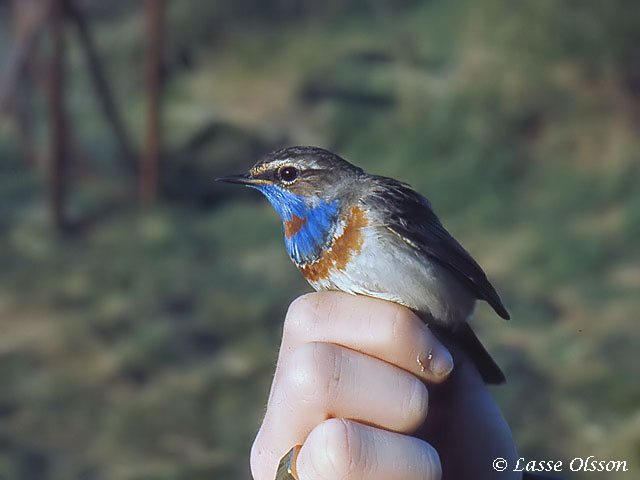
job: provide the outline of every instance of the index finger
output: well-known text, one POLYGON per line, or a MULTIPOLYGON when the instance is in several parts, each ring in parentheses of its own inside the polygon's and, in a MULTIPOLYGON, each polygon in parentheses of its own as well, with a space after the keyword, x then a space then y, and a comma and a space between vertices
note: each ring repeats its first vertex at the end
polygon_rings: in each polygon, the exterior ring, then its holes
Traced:
POLYGON ((453 368, 453 357, 416 314, 404 307, 394 303, 373 298, 339 292, 319 292, 301 296, 292 303, 286 316, 279 363, 299 346, 304 343, 313 342, 325 342, 337 344, 377 358, 412 373, 427 382, 438 383, 444 380, 453 368))

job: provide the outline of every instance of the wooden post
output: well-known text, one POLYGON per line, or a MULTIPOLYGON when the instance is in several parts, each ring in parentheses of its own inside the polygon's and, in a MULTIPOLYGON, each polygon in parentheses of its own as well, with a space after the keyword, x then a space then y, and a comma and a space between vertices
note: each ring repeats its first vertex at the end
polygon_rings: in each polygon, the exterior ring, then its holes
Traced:
POLYGON ((160 159, 162 135, 161 114, 162 50, 163 46, 164 14, 164 0, 145 0, 147 49, 145 68, 145 89, 147 96, 147 102, 145 143, 140 172, 140 196, 143 203, 148 205, 156 203, 158 192, 159 163, 160 159))
POLYGON ((14 15, 18 25, 14 44, 10 51, 5 65, 4 71, 0 72, 1 79, 0 86, 0 115, 8 108, 15 90, 20 82, 21 76, 27 65, 28 61, 37 42, 38 34, 46 27, 52 0, 20 0, 20 4, 17 0, 12 6, 14 15))
POLYGON ((64 12, 63 0, 52 0, 51 23, 51 35, 52 43, 51 58, 48 79, 48 97, 50 140, 50 157, 48 174, 49 186, 49 207, 51 219, 54 227, 59 231, 63 231, 67 225, 65 215, 65 205, 67 181, 68 134, 64 100, 65 75, 64 12))
MULTIPOLYGON (((35 35, 36 31, 33 27, 34 5, 36 0, 13 0, 10 5, 12 19, 13 43, 22 47, 14 47, 13 65, 9 67, 8 83, 14 85, 4 85, 0 90, 0 113, 3 108, 12 113, 14 117, 18 139, 23 158, 30 167, 34 167, 38 165, 34 134, 31 96, 32 98, 34 87, 33 73, 27 64, 34 60, 26 55, 33 56, 32 49, 33 40, 29 38, 35 35), (20 88, 15 87, 19 82, 20 88), (31 44, 30 49, 25 46, 31 44), (21 77, 18 82, 17 77, 21 77), (10 97, 10 101, 6 100, 10 97)), ((44 15, 41 22, 44 23, 44 15)))

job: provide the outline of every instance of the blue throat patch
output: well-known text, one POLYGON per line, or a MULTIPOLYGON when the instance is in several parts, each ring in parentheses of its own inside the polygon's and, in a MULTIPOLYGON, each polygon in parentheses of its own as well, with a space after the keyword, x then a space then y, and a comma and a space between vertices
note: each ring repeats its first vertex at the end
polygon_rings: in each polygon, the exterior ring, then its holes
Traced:
POLYGON ((297 230, 289 237, 285 234, 285 242, 290 258, 297 264, 306 263, 319 257, 327 243, 337 218, 339 208, 338 201, 327 203, 321 202, 313 207, 307 199, 270 184, 259 184, 252 187, 262 192, 267 198, 281 217, 286 230, 286 224, 296 217, 301 221, 297 230))

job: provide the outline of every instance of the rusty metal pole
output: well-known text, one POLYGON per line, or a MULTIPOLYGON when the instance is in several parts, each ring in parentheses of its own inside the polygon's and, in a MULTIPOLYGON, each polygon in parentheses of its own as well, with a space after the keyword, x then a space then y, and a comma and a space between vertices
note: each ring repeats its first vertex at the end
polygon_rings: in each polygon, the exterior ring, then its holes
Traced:
POLYGON ((67 121, 65 109, 65 53, 64 30, 65 18, 63 0, 52 0, 51 23, 51 34, 52 44, 51 59, 48 77, 48 95, 50 142, 50 157, 48 174, 49 188, 49 207, 52 224, 57 231, 62 231, 66 228, 65 208, 66 192, 67 188, 68 132, 67 121))
POLYGON ((141 159, 140 178, 140 197, 142 202, 147 205, 153 204, 157 201, 158 191, 159 167, 161 151, 162 135, 162 111, 161 107, 162 73, 162 59, 164 24, 164 0, 145 0, 146 18, 146 36, 145 89, 147 97, 146 126, 144 151, 141 159))

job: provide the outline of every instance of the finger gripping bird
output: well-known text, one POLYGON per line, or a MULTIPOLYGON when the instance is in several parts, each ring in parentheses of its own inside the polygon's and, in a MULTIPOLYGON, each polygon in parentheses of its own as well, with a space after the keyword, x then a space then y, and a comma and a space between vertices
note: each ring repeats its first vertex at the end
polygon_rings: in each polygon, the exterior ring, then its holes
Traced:
POLYGON ((268 154, 245 174, 222 177, 221 181, 244 184, 257 189, 264 194, 282 218, 286 248, 291 259, 315 290, 334 290, 374 297, 398 303, 412 309, 440 336, 450 337, 466 351, 487 383, 503 383, 504 375, 467 324, 467 319, 472 315, 476 299, 487 301, 501 318, 509 319, 509 315, 496 291, 477 262, 443 227, 427 199, 416 192, 407 184, 390 178, 368 174, 330 151, 320 148, 299 146, 281 149, 268 154))

